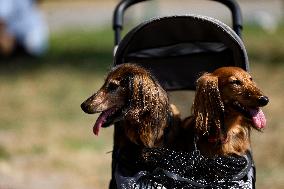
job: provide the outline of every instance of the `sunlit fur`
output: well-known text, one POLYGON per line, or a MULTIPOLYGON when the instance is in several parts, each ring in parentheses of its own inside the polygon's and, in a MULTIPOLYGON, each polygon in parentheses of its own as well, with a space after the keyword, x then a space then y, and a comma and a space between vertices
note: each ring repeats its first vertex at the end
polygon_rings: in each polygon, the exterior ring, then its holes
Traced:
MULTIPOLYGON (((245 116, 243 112, 237 110, 233 105, 234 102, 238 102, 243 108, 255 108, 263 106, 268 103, 268 98, 263 95, 263 94, 252 80, 251 75, 240 68, 234 67, 224 67, 216 70, 212 73, 204 73, 197 81, 197 85, 195 98, 192 109, 193 112, 191 117, 186 118, 183 122, 183 127, 189 131, 189 135, 193 137, 192 132, 194 132, 197 137, 197 144, 202 153, 207 156, 224 155, 243 155, 246 151, 250 149, 250 131, 253 126, 253 123, 251 119, 245 116), (261 97, 267 98, 267 102, 259 101, 261 97)), ((192 143, 191 143, 188 147, 192 148, 192 143)))
MULTIPOLYGON (((109 73, 103 85, 99 91, 88 99, 83 103, 85 108, 86 112, 91 113, 101 112, 114 107, 122 110, 120 117, 120 121, 116 123, 116 127, 117 127, 114 140, 115 145, 122 147, 130 143, 132 143, 146 147, 162 146, 164 141, 163 138, 165 128, 168 126, 169 117, 170 113, 174 110, 169 104, 167 93, 163 89, 157 81, 148 71, 141 67, 134 64, 123 64, 113 68, 109 73)), ((175 120, 179 120, 179 112, 175 109, 174 114, 175 120)))

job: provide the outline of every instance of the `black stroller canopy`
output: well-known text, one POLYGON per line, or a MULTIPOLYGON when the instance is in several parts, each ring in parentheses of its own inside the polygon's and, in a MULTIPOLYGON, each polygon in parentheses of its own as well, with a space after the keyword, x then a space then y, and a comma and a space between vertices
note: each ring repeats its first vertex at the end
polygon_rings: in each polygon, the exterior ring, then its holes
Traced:
POLYGON ((193 15, 185 15, 183 16, 176 16, 157 18, 150 20, 139 25, 129 32, 119 44, 114 59, 114 65, 130 62, 138 64, 148 69, 154 74, 161 84, 167 90, 194 90, 196 78, 205 72, 210 72, 220 67, 227 66, 236 66, 248 71, 248 60, 245 48, 241 40, 238 36, 231 28, 219 21, 210 17, 193 15))

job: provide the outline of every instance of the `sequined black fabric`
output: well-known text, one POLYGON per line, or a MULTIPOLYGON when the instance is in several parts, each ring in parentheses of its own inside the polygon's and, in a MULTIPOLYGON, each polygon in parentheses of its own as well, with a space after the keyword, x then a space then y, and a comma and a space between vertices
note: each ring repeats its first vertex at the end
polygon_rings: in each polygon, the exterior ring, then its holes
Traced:
POLYGON ((143 153, 142 163, 149 167, 153 167, 152 171, 145 170, 139 172, 133 176, 129 177, 124 177, 119 174, 119 167, 117 167, 116 178, 118 188, 123 189, 165 189, 188 189, 186 188, 198 189, 202 188, 209 189, 223 189, 227 188, 234 189, 251 189, 253 185, 253 181, 250 175, 252 161, 249 155, 246 155, 242 157, 236 156, 231 156, 211 158, 207 158, 201 155, 197 149, 190 153, 184 152, 176 152, 171 150, 160 148, 156 148, 154 149, 145 149, 143 153))

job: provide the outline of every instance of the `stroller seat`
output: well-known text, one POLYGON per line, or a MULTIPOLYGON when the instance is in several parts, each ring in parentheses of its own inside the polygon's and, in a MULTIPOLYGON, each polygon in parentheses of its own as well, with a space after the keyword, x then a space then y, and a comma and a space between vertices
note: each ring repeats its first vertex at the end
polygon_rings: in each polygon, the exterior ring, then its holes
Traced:
MULTIPOLYGON (((224 4, 229 7, 232 13, 233 23, 233 29, 220 21, 210 17, 190 14, 186 15, 180 15, 155 18, 140 24, 127 33, 125 37, 121 40, 120 33, 123 26, 123 13, 130 6, 146 0, 124 0, 119 3, 114 12, 113 27, 115 34, 115 49, 113 66, 125 63, 135 63, 149 70, 160 83, 165 90, 170 91, 176 91, 185 90, 194 91, 196 80, 203 72, 211 72, 218 68, 226 66, 233 66, 240 67, 249 72, 249 64, 247 54, 243 43, 240 36, 241 34, 242 22, 240 10, 237 3, 233 0, 215 0, 224 4)), ((122 177, 116 170, 119 166, 117 162, 117 156, 119 149, 115 146, 113 147, 112 170, 112 179, 110 184, 110 188, 129 188, 128 181, 133 184, 142 176, 148 175, 144 172, 139 173, 132 177, 122 177), (117 186, 116 179, 119 178, 119 183, 124 183, 124 187, 117 186)), ((241 176, 246 178, 248 185, 244 184, 244 188, 255 188, 255 168, 250 151, 245 158, 249 157, 250 161, 245 173, 241 176)), ((139 185, 139 188, 160 188, 150 185, 139 185)), ((197 183, 196 188, 204 188, 204 186, 197 183)), ((185 154, 184 157, 188 156, 193 157, 194 155, 185 154)), ((172 178, 177 178, 175 174, 172 178)), ((114 131, 116 134, 116 126, 114 131)), ((171 154, 176 152, 169 152, 171 154)), ((178 156, 184 156, 179 154, 178 156)))

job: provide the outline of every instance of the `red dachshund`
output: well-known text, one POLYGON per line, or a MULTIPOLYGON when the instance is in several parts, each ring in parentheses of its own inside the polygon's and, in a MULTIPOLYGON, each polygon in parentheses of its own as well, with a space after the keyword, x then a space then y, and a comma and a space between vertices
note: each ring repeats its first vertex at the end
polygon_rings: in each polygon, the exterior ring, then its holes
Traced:
MULTIPOLYGON (((256 85, 249 73, 237 67, 223 67, 216 70, 212 73, 206 73, 197 80, 197 87, 193 107, 193 115, 185 119, 182 124, 187 131, 187 137, 184 133, 184 138, 191 136, 191 141, 193 137, 196 137, 196 143, 202 154, 210 157, 218 155, 244 155, 250 148, 250 135, 251 127, 259 131, 266 126, 266 119, 260 107, 267 105, 269 100, 256 85)), ((189 140, 185 138, 183 142, 189 144, 183 149, 188 150, 192 147, 192 142, 187 142, 189 140)))

